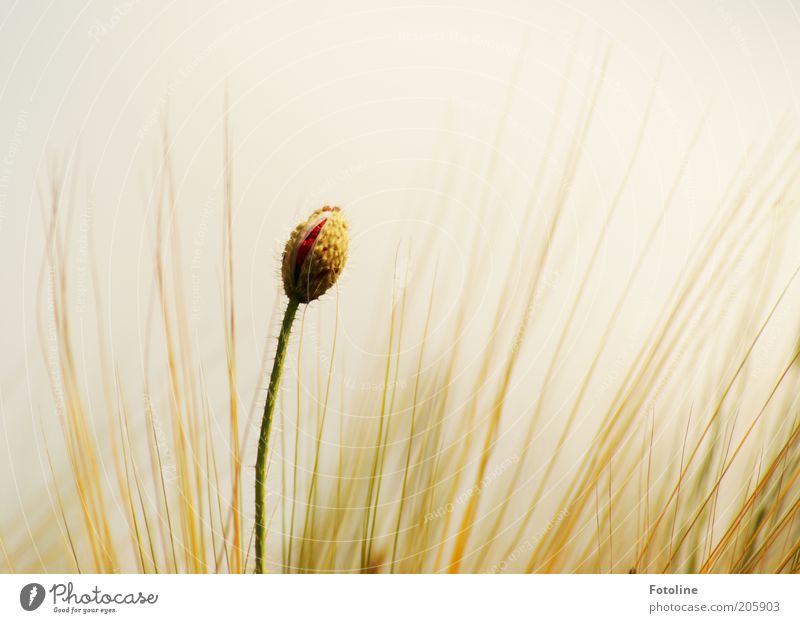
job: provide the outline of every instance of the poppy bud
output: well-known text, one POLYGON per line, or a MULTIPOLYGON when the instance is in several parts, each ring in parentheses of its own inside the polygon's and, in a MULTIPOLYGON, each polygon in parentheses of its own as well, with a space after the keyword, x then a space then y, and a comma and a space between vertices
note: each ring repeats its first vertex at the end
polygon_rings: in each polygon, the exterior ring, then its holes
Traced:
POLYGON ((349 242, 348 227, 339 207, 325 206, 312 213, 308 219, 297 226, 292 233, 284 249, 282 260, 282 276, 285 292, 289 298, 304 304, 319 298, 335 283, 346 262, 349 242))

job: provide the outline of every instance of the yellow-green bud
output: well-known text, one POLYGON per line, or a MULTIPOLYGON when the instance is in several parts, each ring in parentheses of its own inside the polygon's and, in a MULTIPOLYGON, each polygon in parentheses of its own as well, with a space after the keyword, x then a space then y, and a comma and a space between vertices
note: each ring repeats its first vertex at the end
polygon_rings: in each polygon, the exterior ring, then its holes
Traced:
POLYGON ((307 220, 299 224, 292 233, 284 249, 282 261, 282 276, 285 292, 289 298, 302 303, 307 303, 320 297, 334 284, 342 271, 347 258, 349 239, 347 223, 338 207, 325 206, 312 213, 307 220))

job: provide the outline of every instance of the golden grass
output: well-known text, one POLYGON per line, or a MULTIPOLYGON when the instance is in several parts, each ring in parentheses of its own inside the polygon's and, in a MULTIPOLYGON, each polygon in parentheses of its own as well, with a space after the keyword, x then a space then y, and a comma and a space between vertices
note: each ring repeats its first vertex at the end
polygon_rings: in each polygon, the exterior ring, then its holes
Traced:
MULTIPOLYGON (((510 278, 499 287, 483 350, 472 368, 463 368, 462 335, 475 292, 465 291, 448 334, 453 347, 438 353, 429 333, 437 314, 438 268, 428 287, 404 274, 393 282, 385 323, 371 327, 377 343, 386 345, 377 392, 360 392, 348 385, 345 365, 359 366, 338 344, 340 297, 359 296, 357 283, 330 296, 336 303, 304 310, 296 337, 296 395, 291 412, 280 395, 268 461, 267 572, 800 572, 800 404, 800 341, 786 335, 787 347, 767 353, 776 373, 764 391, 753 380, 754 354, 795 284, 796 271, 785 283, 775 283, 777 271, 764 270, 746 283, 733 283, 736 265, 755 248, 761 249, 760 266, 769 267, 774 253, 794 250, 774 220, 796 193, 800 154, 780 130, 760 151, 746 155, 674 283, 665 285, 666 302, 634 349, 634 358, 613 375, 610 402, 590 406, 601 418, 589 441, 575 438, 592 393, 603 380, 623 314, 682 181, 703 124, 698 125, 642 248, 585 365, 570 361, 569 343, 610 224, 634 172, 656 92, 643 113, 634 147, 595 239, 573 300, 554 330, 555 342, 540 364, 541 383, 528 389, 533 405, 509 440, 510 396, 539 321, 539 298, 548 270, 558 269, 562 217, 574 183, 605 77, 598 73, 558 172, 542 161, 534 177, 536 192, 524 212, 522 239, 536 242, 521 251, 529 279, 522 289, 510 278), (581 366, 572 390, 560 396, 559 371, 565 363, 581 366), (732 287, 746 290, 747 305, 729 309, 724 294, 732 287), (425 317, 420 334, 410 335, 409 313, 425 317), (316 318, 317 352, 309 352, 307 335, 316 318), (542 432, 556 421, 555 437, 545 445, 542 432), (728 340, 712 339, 727 318, 728 340), (316 358, 315 381, 310 381, 307 363, 316 358), (321 356, 322 337, 330 347, 329 360, 321 356), (330 335, 324 335, 325 314, 332 315, 330 335), (700 371, 690 361, 705 361, 700 371)), ((40 333, 55 332, 57 358, 48 369, 62 434, 42 431, 51 473, 50 504, 26 531, 2 530, 3 565, 10 571, 143 572, 248 572, 253 570, 252 461, 255 423, 263 400, 263 380, 272 356, 272 340, 266 350, 259 379, 242 379, 238 368, 233 221, 233 146, 226 99, 223 167, 222 306, 227 392, 224 436, 190 337, 170 141, 166 128, 154 207, 153 326, 163 337, 163 352, 149 353, 142 400, 131 400, 135 379, 120 378, 98 328, 98 348, 105 375, 91 384, 103 388, 106 422, 95 421, 87 405, 69 314, 69 249, 65 234, 75 190, 57 164, 43 201, 48 215, 47 252, 40 282, 40 333), (155 411, 150 375, 163 375, 166 412, 155 411), (63 444, 68 465, 54 464, 49 448, 63 444), (252 386, 255 398, 248 410, 239 393, 252 386)), ((477 228, 469 245, 467 275, 479 264, 477 228)), ((420 265, 439 265, 426 243, 417 253, 420 265)), ((485 164, 489 179, 497 166, 496 153, 485 164)), ((498 123, 497 142, 505 135, 505 115, 498 123)), ((548 152, 558 141, 554 130, 547 139, 548 152)), ((478 210, 489 202, 485 194, 476 200, 478 210)))

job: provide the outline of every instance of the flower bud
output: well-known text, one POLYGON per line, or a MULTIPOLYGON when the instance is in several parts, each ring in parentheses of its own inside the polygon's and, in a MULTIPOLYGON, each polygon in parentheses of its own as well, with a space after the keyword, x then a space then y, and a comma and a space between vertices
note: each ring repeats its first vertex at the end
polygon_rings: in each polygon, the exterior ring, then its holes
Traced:
POLYGON ((349 242, 348 225, 338 207, 325 206, 312 213, 308 219, 297 226, 292 233, 284 249, 282 261, 282 276, 285 292, 289 298, 302 303, 308 303, 320 297, 335 283, 346 262, 349 242))

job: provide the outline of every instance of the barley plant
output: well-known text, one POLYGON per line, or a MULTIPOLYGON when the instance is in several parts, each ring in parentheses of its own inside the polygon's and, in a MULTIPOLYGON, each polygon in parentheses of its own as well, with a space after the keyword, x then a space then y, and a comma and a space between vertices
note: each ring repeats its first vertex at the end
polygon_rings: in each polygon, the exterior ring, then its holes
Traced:
MULTIPOLYGON (((311 215, 290 205, 270 235, 289 242, 283 257, 261 267, 259 288, 274 295, 273 311, 251 319, 263 334, 261 370, 244 375, 239 354, 247 312, 237 299, 236 150, 226 106, 219 171, 223 190, 211 214, 218 224, 219 321, 208 329, 218 366, 208 370, 189 329, 189 292, 178 188, 180 171, 166 119, 147 209, 149 220, 150 305, 142 312, 148 348, 140 374, 121 373, 102 323, 80 326, 81 340, 95 343, 97 360, 91 367, 75 352, 73 219, 83 165, 73 154, 54 159, 39 189, 47 243, 40 274, 37 319, 59 425, 40 425, 41 452, 51 477, 37 515, 15 516, 2 529, 2 568, 14 572, 360 572, 729 573, 800 572, 800 341, 783 328, 799 317, 798 246, 789 233, 797 206, 800 153, 787 128, 781 126, 746 153, 676 267, 654 282, 663 235, 704 125, 682 147, 682 157, 662 164, 663 187, 636 199, 657 215, 639 234, 627 265, 609 274, 601 265, 614 228, 637 170, 656 92, 634 120, 637 137, 601 198, 574 191, 593 174, 582 160, 605 84, 603 73, 593 77, 581 108, 565 121, 571 133, 551 133, 530 173, 529 197, 510 206, 517 238, 512 244, 497 234, 500 212, 481 222, 472 216, 490 209, 489 191, 474 192, 456 206, 445 202, 418 236, 381 246, 383 257, 359 256, 359 236, 371 236, 369 219, 330 196, 311 215), (348 330, 375 347, 367 354, 342 329, 348 301, 370 319, 348 330), (375 263, 369 284, 347 272, 375 263), (351 251, 333 234, 350 223, 351 251), (578 242, 569 219, 587 222, 578 242), (457 238, 458 254, 447 252, 447 236, 457 238), (90 408, 89 391, 103 397, 90 408)), ((487 145, 483 173, 491 180, 500 170, 498 151, 487 145)), ((497 115, 496 142, 514 132, 507 114, 497 115)), ((452 172, 438 180, 443 196, 464 180, 452 172)), ((89 296, 103 317, 103 289, 95 278, 89 296)))

